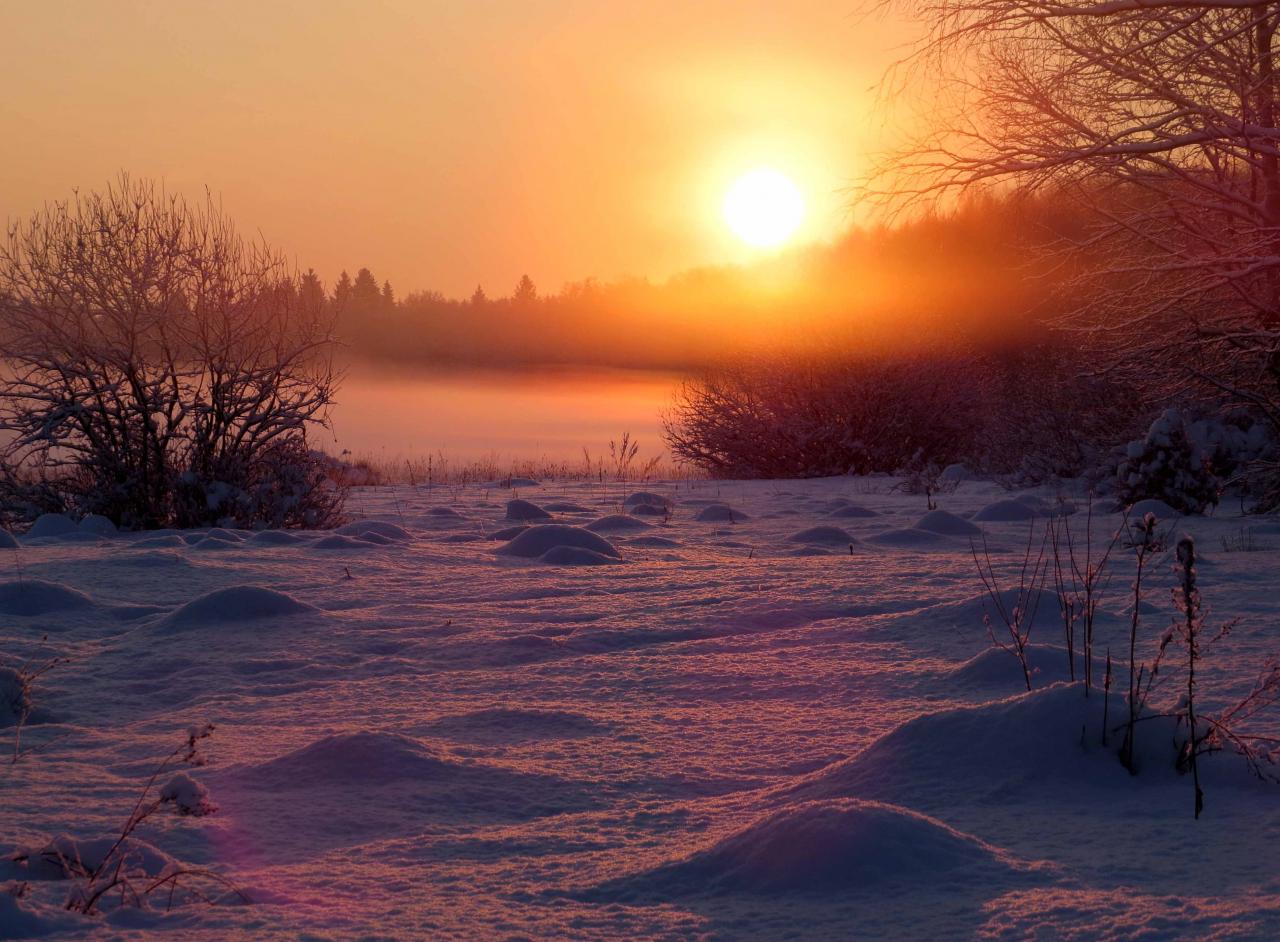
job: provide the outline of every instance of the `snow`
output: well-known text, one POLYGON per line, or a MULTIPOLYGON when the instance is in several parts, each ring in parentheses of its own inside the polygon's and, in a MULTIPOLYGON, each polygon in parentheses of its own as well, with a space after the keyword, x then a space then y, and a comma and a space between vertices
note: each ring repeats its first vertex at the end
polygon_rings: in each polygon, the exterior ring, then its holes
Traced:
POLYGON ((536 505, 528 501, 520 499, 508 501, 506 509, 506 519, 525 522, 551 520, 552 515, 536 505))
POLYGON ((651 529, 651 525, 630 515, 624 514, 611 514, 600 518, 586 525, 586 528, 596 533, 622 533, 644 531, 651 529))
POLYGON ((735 522, 748 520, 746 515, 740 511, 733 508, 726 504, 718 503, 711 503, 699 510, 695 519, 702 522, 735 522))
POLYGON ((26 534, 30 538, 58 537, 76 533, 78 529, 76 522, 64 514, 42 514, 35 521, 26 534))
POLYGON ((915 884, 926 881, 938 889, 950 881, 971 882, 998 880, 1025 868, 1004 852, 929 817, 901 807, 852 799, 805 802, 771 813, 686 858, 638 875, 609 882, 590 896, 597 898, 654 898, 662 900, 713 893, 776 894, 826 894, 915 884))
POLYGON ((949 536, 959 536, 964 537, 981 535, 982 529, 953 513, 940 509, 928 512, 917 520, 915 528, 937 534, 949 536))
POLYGON ((188 602, 163 620, 163 624, 175 630, 209 625, 232 624, 315 612, 314 607, 296 599, 286 593, 260 586, 240 585, 208 592, 188 602))
POLYGON ((38 616, 68 610, 88 608, 93 606, 93 600, 83 592, 61 583, 37 579, 19 579, 0 582, 0 613, 28 617, 38 616))
MULTIPOLYGON (((1057 490, 1016 493, 970 478, 934 512, 886 478, 662 483, 635 486, 544 481, 537 494, 558 521, 511 527, 505 486, 356 488, 341 533, 208 531, 26 540, 11 554, 0 600, 0 716, 17 688, 18 669, 68 658, 34 680, 19 761, 10 763, 13 729, 0 717, 0 937, 192 940, 328 938, 555 939, 1280 939, 1280 786, 1261 782, 1230 752, 1204 757, 1205 814, 1193 821, 1191 782, 1174 768, 1175 720, 1153 715, 1140 724, 1137 776, 1100 743, 1104 709, 1113 728, 1124 710, 1131 554, 1119 552, 1097 621, 1095 678, 1110 650, 1115 676, 1110 698, 1072 683, 1056 604, 1041 598, 1030 644, 1031 693, 1013 656, 990 647, 982 617, 992 609, 974 570, 969 537, 981 532, 1007 586, 1022 557, 1029 527, 1060 506, 1057 490), (159 763, 205 720, 218 728, 199 748, 207 763, 166 768, 150 794, 163 805, 127 843, 132 866, 156 876, 185 868, 218 873, 249 894, 251 905, 105 906, 89 918, 63 909, 76 884, 57 858, 102 859, 159 763), (579 524, 617 516, 645 527, 609 538, 579 524), (1015 500, 1038 517, 977 520, 984 508, 1015 500), (665 510, 636 521, 641 505, 665 510)), ((1207 647, 1196 701, 1210 713, 1247 691, 1276 640, 1277 524, 1236 515, 1226 500, 1213 517, 1179 518, 1201 547, 1201 587, 1213 624, 1240 616, 1230 635, 1207 647), (1256 530, 1258 551, 1226 551, 1244 526, 1256 530)), ((1148 664, 1173 615, 1169 557, 1151 566, 1138 653, 1148 664)), ((1180 651, 1171 648, 1154 701, 1176 703, 1180 651)), ((1122 517, 1094 504, 1094 548, 1102 548, 1122 517)), ((1259 714, 1256 732, 1280 735, 1280 716, 1259 714)), ((1084 511, 1082 486, 1061 494, 1084 511)))
POLYGON ((991 521, 1007 522, 1012 521, 1024 521, 1042 515, 1035 506, 1028 502, 1010 499, 1006 499, 989 504, 977 512, 974 516, 974 520, 986 522, 991 521))
POLYGON ((806 544, 834 546, 848 546, 855 542, 854 537, 847 531, 841 528, 832 526, 815 526, 795 533, 788 537, 788 542, 806 544))
POLYGON ((496 554, 529 558, 540 557, 551 550, 559 548, 579 548, 607 557, 621 558, 621 554, 608 540, 587 529, 563 524, 545 524, 532 527, 518 534, 514 539, 495 550, 496 554))

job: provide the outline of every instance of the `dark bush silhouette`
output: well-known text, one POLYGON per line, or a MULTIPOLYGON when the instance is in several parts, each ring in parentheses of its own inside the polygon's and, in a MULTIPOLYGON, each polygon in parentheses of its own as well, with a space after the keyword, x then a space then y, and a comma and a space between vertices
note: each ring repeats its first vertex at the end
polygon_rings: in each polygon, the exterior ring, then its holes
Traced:
POLYGON ((45 511, 103 514, 125 528, 224 523, 243 526, 321 526, 335 519, 343 497, 307 445, 307 427, 324 423, 339 378, 332 365, 330 328, 313 275, 297 278, 278 253, 261 244, 244 242, 212 201, 195 208, 149 184, 122 177, 113 187, 56 204, 11 227, 0 251, 0 354, 7 364, 0 382, 0 427, 7 439, 0 474, 0 496, 10 521, 45 511))

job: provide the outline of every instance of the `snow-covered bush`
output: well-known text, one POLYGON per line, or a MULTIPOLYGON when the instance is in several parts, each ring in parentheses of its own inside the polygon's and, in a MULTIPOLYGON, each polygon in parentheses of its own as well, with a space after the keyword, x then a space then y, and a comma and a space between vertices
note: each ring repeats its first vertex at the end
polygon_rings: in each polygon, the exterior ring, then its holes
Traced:
POLYGON ((1226 484, 1267 454, 1272 439, 1266 426, 1245 414, 1189 420, 1179 408, 1169 408, 1156 417, 1144 436, 1129 443, 1116 466, 1114 488, 1116 496, 1124 506, 1149 498, 1161 500, 1183 513, 1201 513, 1217 503, 1226 484))
POLYGON ((308 427, 324 423, 339 378, 329 358, 332 344, 323 289, 313 275, 297 278, 279 253, 241 239, 213 202, 198 208, 126 177, 113 187, 53 205, 13 228, 0 244, 0 354, 7 366, 0 384, 0 426, 5 443, 0 468, 0 496, 8 513, 66 512, 72 515, 99 514, 123 527, 144 528, 212 519, 230 501, 237 523, 277 526, 329 522, 319 509, 333 504, 332 492, 312 502, 305 491, 322 480, 306 444, 308 427), (280 488, 266 480, 279 471, 287 479, 280 488))
POLYGON ((1205 450, 1192 434, 1180 409, 1167 409, 1154 420, 1144 437, 1130 442, 1116 467, 1114 492, 1121 505, 1128 506, 1145 499, 1159 499, 1184 514, 1200 513, 1217 504, 1224 483, 1214 469, 1213 453, 1205 450))

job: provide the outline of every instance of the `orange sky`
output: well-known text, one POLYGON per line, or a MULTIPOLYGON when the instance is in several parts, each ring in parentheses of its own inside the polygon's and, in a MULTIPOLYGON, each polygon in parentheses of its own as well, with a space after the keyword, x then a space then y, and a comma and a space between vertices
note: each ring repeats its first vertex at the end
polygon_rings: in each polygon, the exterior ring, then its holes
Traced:
POLYGON ((77 186, 96 188, 122 168, 192 194, 211 187, 244 230, 260 233, 332 282, 339 269, 367 264, 401 291, 430 287, 461 295, 481 281, 492 294, 505 293, 525 270, 549 290, 570 279, 634 274, 660 277, 697 264, 747 260, 751 255, 726 231, 719 209, 724 192, 737 174, 766 163, 795 177, 810 205, 799 239, 828 237, 847 220, 842 189, 880 144, 871 88, 902 41, 886 24, 856 17, 857 0, 384 0, 380 2, 44 0, 0 9, 0 130, 7 144, 0 165, 0 218, 15 218, 77 186))

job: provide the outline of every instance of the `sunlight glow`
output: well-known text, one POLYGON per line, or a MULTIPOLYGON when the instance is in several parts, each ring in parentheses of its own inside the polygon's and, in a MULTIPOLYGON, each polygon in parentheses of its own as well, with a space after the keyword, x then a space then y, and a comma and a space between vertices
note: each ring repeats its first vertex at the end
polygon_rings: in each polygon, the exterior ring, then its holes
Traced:
POLYGON ((724 217, 731 230, 746 243, 757 248, 772 248, 781 245, 797 230, 805 215, 805 202, 799 189, 789 177, 771 168, 758 168, 739 177, 726 194, 723 206, 724 217))

